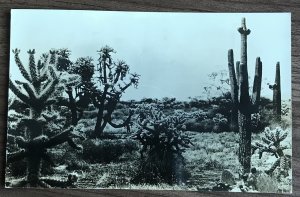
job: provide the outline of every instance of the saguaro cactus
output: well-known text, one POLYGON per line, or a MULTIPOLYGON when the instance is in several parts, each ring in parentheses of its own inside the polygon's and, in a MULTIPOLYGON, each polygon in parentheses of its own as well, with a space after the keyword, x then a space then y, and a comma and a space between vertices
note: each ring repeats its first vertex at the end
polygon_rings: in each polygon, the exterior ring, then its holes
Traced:
POLYGON ((280 64, 278 61, 276 65, 275 83, 274 85, 269 85, 269 88, 273 90, 273 109, 275 116, 276 120, 280 121, 281 119, 281 90, 280 73, 280 64))
POLYGON ((262 71, 262 63, 258 57, 256 61, 256 68, 253 88, 253 92, 252 99, 250 99, 249 92, 248 72, 247 67, 247 37, 250 33, 250 30, 246 28, 245 17, 242 20, 242 26, 238 30, 241 35, 241 62, 236 64, 237 72, 235 72, 234 63, 233 51, 231 48, 228 52, 228 63, 229 73, 231 88, 231 92, 233 107, 233 113, 238 113, 238 123, 240 139, 239 142, 239 160, 243 168, 244 173, 250 172, 251 164, 251 113, 257 112, 260 98, 261 85, 262 71))

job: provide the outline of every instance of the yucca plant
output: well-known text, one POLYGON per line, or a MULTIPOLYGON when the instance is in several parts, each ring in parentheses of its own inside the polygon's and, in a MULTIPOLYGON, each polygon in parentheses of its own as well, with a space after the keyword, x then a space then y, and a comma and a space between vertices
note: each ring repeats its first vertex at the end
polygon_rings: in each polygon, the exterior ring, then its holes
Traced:
POLYGON ((288 133, 280 128, 279 127, 274 130, 269 130, 271 129, 267 127, 264 132, 264 137, 261 138, 262 142, 257 142, 253 145, 252 146, 252 153, 254 154, 256 150, 258 150, 259 158, 260 160, 262 157, 263 153, 270 153, 277 158, 277 159, 271 167, 271 168, 265 171, 268 174, 272 174, 278 167, 280 174, 285 175, 283 176, 288 176, 289 165, 290 161, 290 156, 284 154, 283 150, 290 148, 287 146, 282 146, 280 143, 287 137, 288 133))
POLYGON ((139 173, 137 177, 138 181, 146 182, 154 184, 161 182, 166 182, 169 184, 184 182, 184 159, 182 154, 192 143, 189 137, 183 133, 185 119, 187 114, 183 113, 167 116, 160 110, 152 106, 143 106, 137 109, 139 130, 132 137, 141 143, 142 147, 140 152, 141 156, 141 163, 139 173))

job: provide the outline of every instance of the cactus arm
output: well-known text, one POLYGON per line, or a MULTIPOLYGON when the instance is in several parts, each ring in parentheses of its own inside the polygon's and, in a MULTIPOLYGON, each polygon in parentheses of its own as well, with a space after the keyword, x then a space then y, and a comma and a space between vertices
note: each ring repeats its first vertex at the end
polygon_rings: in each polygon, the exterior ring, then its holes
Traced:
POLYGON ((46 79, 47 81, 48 76, 47 78, 46 72, 44 73, 41 75, 40 74, 40 79, 39 77, 38 82, 40 82, 40 83, 45 81, 46 79))
POLYGON ((29 97, 22 93, 19 89, 20 88, 17 88, 14 84, 10 78, 9 81, 9 89, 22 101, 27 104, 31 101, 30 100, 29 97))
POLYGON ((73 129, 73 127, 69 127, 69 128, 58 134, 50 138, 44 145, 45 148, 50 148, 66 142, 68 142, 68 143, 71 147, 80 150, 78 149, 82 149, 81 147, 76 145, 73 140, 72 138, 79 138, 80 140, 84 140, 85 138, 81 136, 73 134, 71 132, 73 129))
POLYGON ((27 81, 31 82, 31 79, 28 73, 22 63, 19 57, 20 50, 18 49, 16 49, 12 51, 14 54, 15 61, 22 75, 27 81))
POLYGON ((266 171, 267 174, 272 174, 270 173, 274 172, 275 169, 280 166, 280 160, 282 159, 278 158, 269 170, 266 171))
POLYGON ((239 76, 240 72, 240 61, 237 61, 236 64, 236 75, 237 85, 239 88, 239 82, 240 74, 239 76))
POLYGON ((30 86, 28 83, 24 83, 23 86, 23 87, 26 91, 28 94, 31 101, 32 99, 32 101, 36 99, 36 95, 34 91, 30 86))
POLYGON ((70 138, 68 138, 67 141, 69 145, 73 148, 77 150, 81 150, 83 148, 81 147, 76 145, 72 139, 70 138))
POLYGON ((58 80, 58 78, 54 69, 52 66, 48 66, 48 69, 52 78, 55 80, 58 80))
POLYGON ((34 56, 35 52, 34 48, 33 50, 29 50, 28 52, 29 56, 29 69, 32 81, 34 84, 38 79, 37 72, 34 56))
POLYGON ((261 90, 262 74, 262 63, 260 59, 260 57, 259 56, 256 60, 255 76, 254 79, 253 90, 252 99, 252 103, 255 109, 255 111, 258 111, 258 107, 260 99, 261 90))
POLYGON ((229 74, 231 90, 231 94, 233 103, 236 105, 238 104, 238 89, 236 76, 234 66, 234 62, 233 51, 231 48, 228 52, 228 62, 229 74))
POLYGON ((57 84, 58 84, 59 81, 57 79, 53 79, 55 80, 51 81, 49 85, 42 91, 40 96, 39 99, 41 102, 45 103, 54 92, 57 84))
POLYGON ((107 122, 113 127, 116 128, 121 128, 126 126, 129 125, 131 120, 132 114, 130 114, 125 121, 122 121, 124 122, 120 124, 116 124, 111 121, 111 120, 107 122))
POLYGON ((281 63, 277 62, 276 67, 276 71, 275 82, 276 86, 277 87, 273 88, 273 97, 274 113, 276 114, 277 120, 281 120, 281 90, 280 73, 280 64, 281 63))
POLYGON ((55 64, 56 60, 56 53, 58 53, 54 50, 50 50, 50 59, 49 64, 55 64))
POLYGON ((21 150, 16 152, 8 154, 7 155, 7 163, 10 163, 22 160, 23 159, 29 155, 28 152, 24 151, 25 150, 21 150))
POLYGON ((58 134, 52 137, 46 142, 44 144, 44 148, 50 148, 63 143, 67 141, 71 131, 73 130, 73 127, 71 127, 58 134))
POLYGON ((127 83, 123 88, 122 86, 120 89, 121 94, 123 92, 132 85, 133 82, 131 82, 127 83))

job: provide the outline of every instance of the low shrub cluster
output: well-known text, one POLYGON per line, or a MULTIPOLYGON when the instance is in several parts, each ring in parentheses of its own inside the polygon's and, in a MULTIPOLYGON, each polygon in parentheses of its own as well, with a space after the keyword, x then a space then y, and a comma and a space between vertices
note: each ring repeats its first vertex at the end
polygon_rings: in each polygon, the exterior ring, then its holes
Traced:
POLYGON ((139 130, 134 134, 134 138, 139 141, 142 146, 140 153, 141 155, 138 173, 134 179, 134 182, 139 183, 145 183, 156 184, 164 182, 165 183, 172 184, 176 183, 179 184, 186 181, 187 175, 185 168, 185 160, 182 154, 185 150, 187 148, 192 144, 189 137, 182 132, 184 127, 183 124, 185 120, 185 113, 176 113, 172 116, 163 114, 163 112, 150 106, 142 106, 144 107, 139 109, 140 116, 139 121, 139 130))
POLYGON ((83 159, 91 163, 107 163, 115 161, 119 161, 122 155, 128 153, 133 153, 133 152, 138 150, 140 148, 139 147, 136 141, 129 139, 112 139, 114 140, 106 139, 89 139, 85 141, 84 141, 82 145, 83 147, 83 159))

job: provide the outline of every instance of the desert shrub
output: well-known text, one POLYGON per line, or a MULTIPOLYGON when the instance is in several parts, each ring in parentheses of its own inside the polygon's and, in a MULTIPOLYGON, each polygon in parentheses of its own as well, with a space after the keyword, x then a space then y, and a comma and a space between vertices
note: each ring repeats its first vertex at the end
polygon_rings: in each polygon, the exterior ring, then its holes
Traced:
POLYGON ((66 169, 69 171, 82 170, 88 170, 90 166, 89 165, 88 163, 79 157, 78 156, 77 154, 72 154, 68 156, 65 163, 67 165, 66 169))
POLYGON ((256 187, 259 192, 268 193, 274 193, 278 191, 278 185, 277 181, 276 181, 266 174, 264 173, 260 173, 257 178, 257 180, 256 187))
POLYGON ((201 123, 197 121, 197 120, 193 118, 194 119, 191 119, 187 120, 184 124, 187 131, 198 131, 198 132, 202 131, 202 127, 201 123))
POLYGON ((204 159, 204 169, 208 170, 221 169, 223 168, 222 162, 215 157, 213 156, 208 156, 208 157, 204 159))
POLYGON ((139 119, 138 123, 140 127, 133 137, 141 143, 142 147, 140 152, 141 156, 138 173, 135 178, 134 181, 138 183, 144 183, 157 184, 163 182, 170 184, 185 182, 187 174, 184 167, 185 165, 184 159, 182 155, 186 148, 192 144, 189 137, 182 132, 184 127, 183 124, 187 114, 180 112, 167 116, 157 108, 144 106, 138 110, 143 117, 139 119))
POLYGON ((214 124, 213 131, 218 133, 220 132, 229 131, 229 127, 227 118, 224 117, 224 115, 218 113, 218 115, 217 113, 213 119, 214 124))
POLYGON ((201 121, 200 122, 195 119, 190 119, 188 120, 184 123, 186 128, 186 130, 190 131, 203 132, 212 132, 215 124, 213 120, 211 119, 205 119, 201 121))
POLYGON ((123 154, 127 153, 131 153, 138 150, 138 145, 135 140, 127 139, 112 139, 114 140, 106 139, 90 139, 83 142, 83 159, 86 161, 93 163, 108 163, 114 161, 118 161, 123 154))
POLYGON ((176 109, 184 109, 185 107, 184 103, 180 102, 177 102, 174 106, 173 108, 176 109))
MULTIPOLYGON (((90 111, 84 111, 84 113, 83 117, 86 119, 95 119, 97 116, 97 111, 96 110, 92 110, 90 111)), ((79 121, 81 121, 80 119, 79 121)))
POLYGON ((192 117, 198 121, 201 121, 208 118, 207 116, 207 112, 205 112, 202 110, 199 110, 195 111, 190 114, 191 116, 192 117))
POLYGON ((208 102, 204 100, 197 98, 191 98, 190 103, 189 101, 189 105, 190 107, 201 108, 205 108, 209 106, 208 102))
POLYGON ((204 112, 202 110, 199 112, 193 112, 191 115, 192 118, 188 120, 184 123, 186 128, 186 130, 192 131, 203 132, 215 132, 219 133, 220 132, 229 131, 229 125, 227 119, 224 115, 218 113, 216 114, 211 118, 207 117, 209 116, 208 113, 204 112))
POLYGON ((25 176, 27 168, 27 164, 25 160, 20 160, 22 161, 15 162, 8 164, 7 165, 7 172, 5 173, 11 173, 11 175, 16 177, 25 176))
POLYGON ((213 130, 214 124, 213 120, 211 119, 206 119, 202 121, 201 120, 202 129, 203 127, 202 131, 205 132, 211 132, 213 130))

